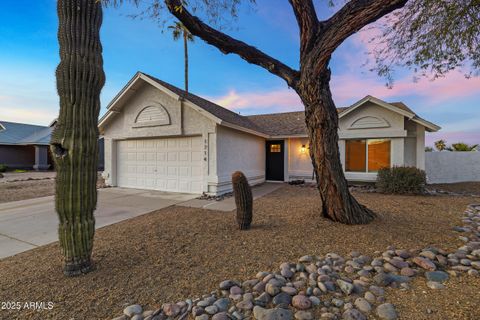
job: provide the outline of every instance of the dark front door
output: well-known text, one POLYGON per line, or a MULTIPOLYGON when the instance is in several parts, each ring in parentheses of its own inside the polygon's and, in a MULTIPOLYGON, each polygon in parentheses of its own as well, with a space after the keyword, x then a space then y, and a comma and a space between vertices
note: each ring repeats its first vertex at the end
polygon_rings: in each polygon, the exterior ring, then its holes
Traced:
POLYGON ((272 140, 270 141, 266 141, 266 180, 284 181, 284 140, 272 140))

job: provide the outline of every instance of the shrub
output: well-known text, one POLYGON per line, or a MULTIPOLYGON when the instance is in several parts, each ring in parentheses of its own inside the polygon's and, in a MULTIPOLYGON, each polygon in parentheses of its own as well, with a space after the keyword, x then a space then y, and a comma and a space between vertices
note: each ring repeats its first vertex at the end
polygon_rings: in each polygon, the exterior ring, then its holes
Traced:
POLYGON ((426 182, 426 175, 424 171, 415 167, 397 166, 390 168, 383 168, 378 171, 376 186, 380 192, 384 193, 401 194, 419 194, 424 193, 426 182))
POLYGON ((6 165, 2 164, 0 164, 0 172, 6 172, 6 171, 8 168, 6 165))

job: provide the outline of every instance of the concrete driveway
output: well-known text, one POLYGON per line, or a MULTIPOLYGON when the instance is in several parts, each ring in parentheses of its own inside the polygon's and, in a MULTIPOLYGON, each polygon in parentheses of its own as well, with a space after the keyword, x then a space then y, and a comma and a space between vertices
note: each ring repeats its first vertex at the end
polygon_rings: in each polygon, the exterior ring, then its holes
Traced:
MULTIPOLYGON (((54 208, 54 200, 53 196, 0 204, 0 258, 6 257, 44 245, 58 240, 57 232, 58 220, 54 208)), ((108 188, 106 189, 99 189, 97 209, 95 213, 97 228, 112 224, 179 203, 193 199, 199 195, 171 193, 157 191, 117 188, 108 188)))

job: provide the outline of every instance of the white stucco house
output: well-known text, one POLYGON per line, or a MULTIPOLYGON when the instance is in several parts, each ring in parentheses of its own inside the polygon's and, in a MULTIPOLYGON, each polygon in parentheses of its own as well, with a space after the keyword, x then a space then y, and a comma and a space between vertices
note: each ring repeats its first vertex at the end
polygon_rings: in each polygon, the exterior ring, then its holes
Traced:
MULTIPOLYGON (((104 137, 105 151, 105 169, 104 174, 107 184, 120 187, 161 190, 175 192, 220 194, 231 190, 231 173, 237 170, 243 171, 252 185, 268 181, 287 181, 297 179, 312 179, 313 169, 309 155, 304 112, 294 112, 246 116, 242 116, 191 93, 186 94, 183 90, 139 71, 112 101, 99 123, 100 133, 104 137)), ((347 108, 339 108, 339 148, 343 166, 347 179, 353 181, 375 181, 378 168, 386 166, 405 165, 424 168, 425 131, 438 131, 440 127, 421 118, 403 103, 388 103, 371 96, 367 96, 347 108)))

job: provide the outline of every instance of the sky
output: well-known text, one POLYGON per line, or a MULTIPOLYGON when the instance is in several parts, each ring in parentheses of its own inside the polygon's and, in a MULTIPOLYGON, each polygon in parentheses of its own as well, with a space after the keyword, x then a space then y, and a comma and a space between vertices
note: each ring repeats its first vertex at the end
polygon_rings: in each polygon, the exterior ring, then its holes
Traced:
MULTIPOLYGON (((334 101, 338 107, 348 106, 369 94, 389 102, 403 101, 422 117, 441 126, 442 130, 437 133, 427 134, 427 145, 432 145, 434 140, 445 139, 449 144, 460 141, 480 144, 480 77, 466 79, 460 71, 452 71, 443 78, 432 81, 424 78, 414 83, 412 73, 405 69, 396 70, 393 88, 385 87, 385 80, 369 70, 369 58, 367 53, 373 44, 368 42, 375 30, 365 29, 352 36, 336 50, 331 61, 332 77, 331 85, 334 101)), ((0 15, 0 120, 36 124, 47 125, 57 116, 59 107, 55 83, 55 69, 59 61, 57 37, 57 27, 56 0, 3 0, 0 15)), ((108 103, 138 71, 144 72, 183 88, 183 42, 174 42, 168 29, 163 29, 154 21, 147 19, 132 19, 129 15, 140 11, 128 4, 120 8, 105 8, 101 34, 106 82, 101 95, 102 108, 101 115, 105 113, 108 103)), ((251 65, 235 55, 224 55, 198 38, 189 47, 190 70, 189 90, 194 93, 243 115, 301 110, 303 107, 297 95, 280 79, 257 66, 251 65)), ((242 8, 238 20, 225 32, 256 47, 292 67, 298 68, 299 54, 299 42, 298 29, 295 18, 287 0, 259 0, 255 7, 242 8)), ((317 9, 320 19, 326 18, 336 11, 317 0, 317 9)))

